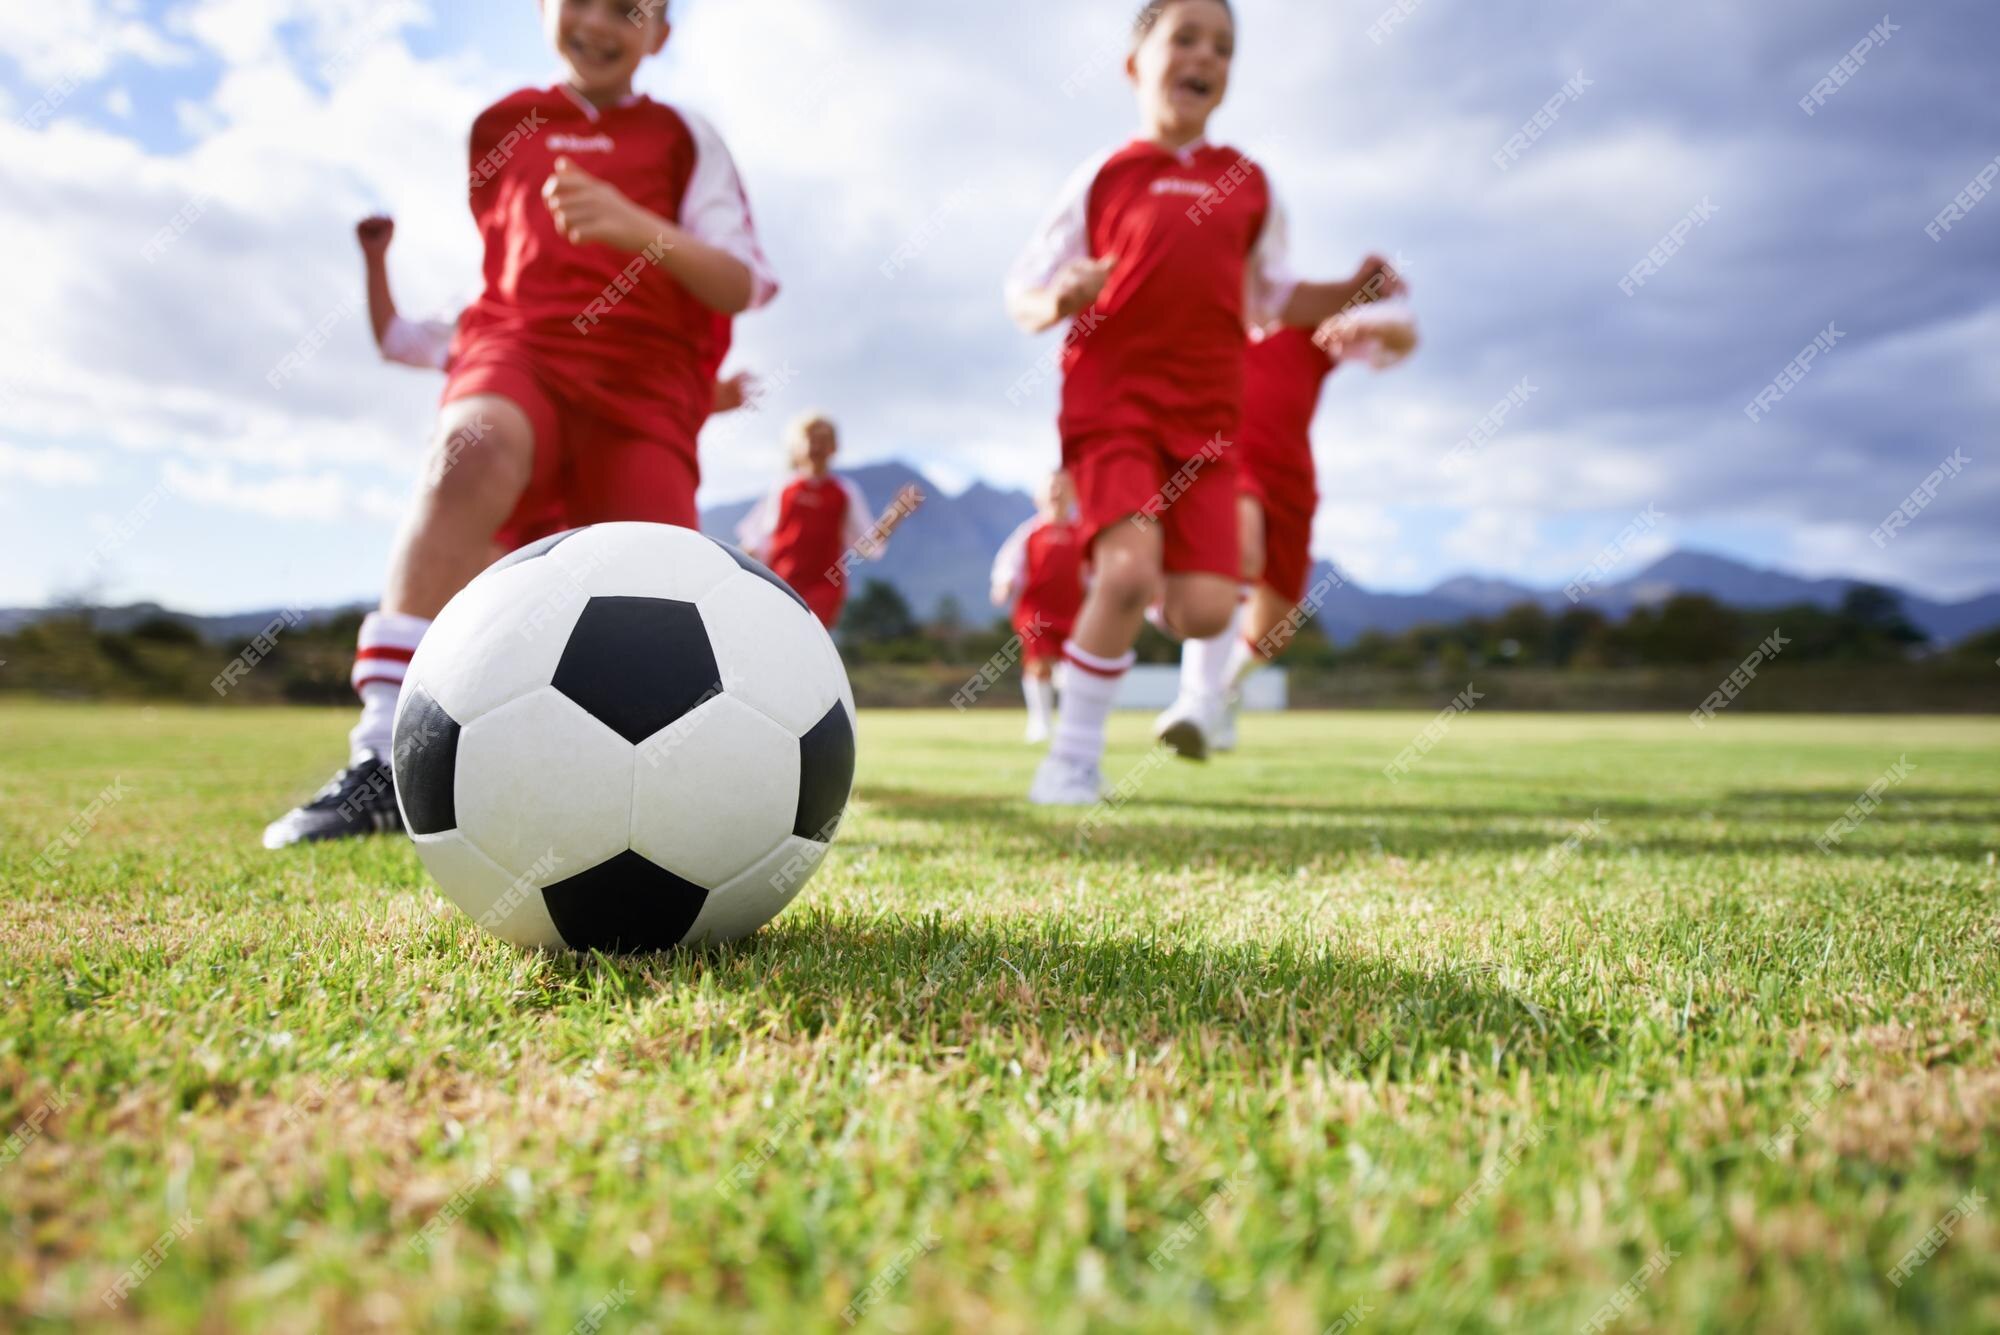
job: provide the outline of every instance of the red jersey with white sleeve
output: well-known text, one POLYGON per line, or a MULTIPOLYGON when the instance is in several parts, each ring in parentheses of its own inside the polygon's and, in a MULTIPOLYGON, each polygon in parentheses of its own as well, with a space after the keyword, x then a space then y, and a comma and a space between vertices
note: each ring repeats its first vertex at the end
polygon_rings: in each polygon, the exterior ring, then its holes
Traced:
POLYGON ((1084 536, 1078 524, 1069 519, 1050 521, 1037 514, 1016 528, 997 554, 992 573, 992 586, 1012 604, 1011 622, 1024 645, 1025 657, 1049 662, 1061 657, 1062 642, 1069 637, 1083 601, 1084 536))
POLYGON ((1162 434, 1170 450, 1185 459, 1216 433, 1233 433, 1241 409, 1244 338, 1249 327, 1274 323, 1298 282, 1287 267, 1284 219, 1264 170, 1238 150, 1198 141, 1176 152, 1142 140, 1087 161, 1071 177, 1033 241, 1011 270, 1007 285, 1012 293, 1044 288, 1073 260, 1114 256, 1118 259, 1098 300, 1077 318, 1067 335, 1060 425, 1065 442, 1126 427, 1162 434))
POLYGON ((420 369, 443 371, 447 368, 450 350, 456 329, 456 323, 435 320, 411 321, 398 315, 390 317, 382 337, 380 351, 385 360, 420 369))
POLYGON ((882 544, 868 540, 871 516, 867 501, 855 482, 836 475, 797 474, 781 482, 754 506, 738 527, 739 544, 791 586, 830 629, 846 599, 848 552, 862 558, 878 559, 882 544))
POLYGON ((484 290, 460 319, 459 344, 500 333, 597 372, 599 389, 621 390, 627 373, 639 371, 646 394, 672 397, 698 419, 707 412, 711 381, 701 371, 719 362, 712 348, 721 331, 717 315, 649 261, 635 274, 627 273, 638 256, 603 245, 575 245, 559 233, 541 192, 558 158, 565 157, 642 206, 741 261, 753 275, 753 309, 775 296, 777 284, 762 250, 734 161, 714 128, 694 113, 637 94, 612 107, 597 108, 564 86, 518 91, 482 112, 473 125, 468 198, 484 244, 484 290))
POLYGON ((519 406, 536 436, 532 477, 503 534, 516 534, 556 513, 572 526, 627 519, 696 527, 697 433, 713 407, 713 377, 726 349, 730 322, 695 298, 648 254, 572 243, 558 231, 540 192, 561 157, 747 266, 753 278, 752 307, 768 302, 776 291, 735 165, 714 128, 690 112, 638 95, 601 109, 562 86, 514 92, 477 117, 470 144, 469 201, 484 243, 484 290, 459 320, 443 402, 490 394, 519 406))

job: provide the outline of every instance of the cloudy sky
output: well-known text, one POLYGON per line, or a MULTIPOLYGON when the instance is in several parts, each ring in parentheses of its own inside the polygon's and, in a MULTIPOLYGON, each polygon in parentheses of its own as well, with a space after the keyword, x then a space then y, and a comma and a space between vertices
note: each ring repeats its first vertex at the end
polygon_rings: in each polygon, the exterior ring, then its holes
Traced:
MULTIPOLYGON (((1568 0, 1521 8, 1455 0, 1241 0, 1236 82, 1215 130, 1266 163, 1290 213, 1299 268, 1339 277, 1370 248, 1402 257, 1428 343, 1414 362, 1380 376, 1349 369, 1331 382, 1315 438, 1325 496, 1315 545, 1372 586, 1413 589, 1463 571, 1560 585, 1650 506, 1665 517, 1624 560, 1686 544, 1811 574, 1866 574, 1954 598, 2000 586, 2000 201, 1971 199, 2000 150, 1993 86, 2000 14, 1988 0, 1941 0, 1890 12, 1842 0, 1692 0, 1671 6, 1568 0), (1909 526, 1881 544, 1870 533, 1956 450, 1968 461, 1909 526), (1785 370, 1817 338, 1821 347, 1801 378, 1785 370), (1666 263, 1624 284, 1656 247, 1666 263), (1936 221, 1969 186, 1963 217, 1936 221)), ((551 71, 528 0, 16 0, 0 9, 0 274, 0 606, 80 593, 214 611, 372 597, 427 432, 437 381, 374 359, 351 223, 378 208, 400 220, 391 269, 406 313, 450 313, 474 295, 479 261, 463 198, 463 136, 480 106, 551 71), (274 388, 268 373, 308 339, 325 345, 274 388)), ((849 463, 902 457, 954 490, 976 479, 1024 485, 1052 461, 1054 387, 1012 404, 1007 390, 1048 350, 1007 324, 997 295, 1006 266, 1073 165, 1130 134, 1135 116, 1120 64, 1127 0, 676 0, 674 38, 641 87, 709 114, 734 148, 785 293, 741 325, 734 361, 777 383, 765 411, 716 422, 704 437, 705 502, 749 495, 779 467, 778 425, 795 408, 823 405, 844 423, 849 463)))

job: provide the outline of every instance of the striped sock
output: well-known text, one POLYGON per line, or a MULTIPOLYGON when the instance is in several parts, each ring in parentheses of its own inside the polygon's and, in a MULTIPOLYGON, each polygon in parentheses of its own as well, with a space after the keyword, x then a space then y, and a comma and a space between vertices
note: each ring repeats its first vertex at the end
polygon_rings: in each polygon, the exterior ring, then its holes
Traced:
POLYGON ((1060 705, 1049 754, 1081 767, 1097 766, 1103 756, 1107 721, 1122 678, 1137 659, 1132 650, 1114 659, 1088 653, 1070 640, 1063 645, 1064 660, 1059 669, 1060 705))
POLYGON ((396 709, 409 663, 431 621, 427 619, 403 614, 379 612, 368 614, 361 628, 351 680, 363 703, 362 717, 350 735, 351 759, 356 762, 369 755, 387 758, 390 754, 396 709))

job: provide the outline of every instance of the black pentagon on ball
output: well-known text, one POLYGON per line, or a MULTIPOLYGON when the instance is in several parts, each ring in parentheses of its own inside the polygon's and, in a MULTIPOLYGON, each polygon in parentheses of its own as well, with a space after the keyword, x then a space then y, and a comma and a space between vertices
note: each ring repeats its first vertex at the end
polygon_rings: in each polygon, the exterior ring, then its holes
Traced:
POLYGON ((537 540, 521 547, 494 563, 489 569, 495 570, 506 569, 546 554, 565 541, 585 530, 578 528, 563 531, 537 540))
POLYGON ((632 952, 666 950, 678 945, 698 917, 709 892, 658 866, 635 851, 628 850, 603 863, 542 890, 549 915, 565 943, 578 951, 632 952))
POLYGON ((837 700, 824 717, 799 739, 801 767, 799 795, 794 828, 794 835, 824 843, 830 842, 850 795, 856 760, 856 745, 852 723, 843 704, 837 700))
POLYGON ((424 687, 417 685, 405 690, 395 727, 392 763, 395 781, 410 832, 417 836, 442 833, 456 828, 455 799, 455 766, 461 728, 424 687))
POLYGON ((745 571, 769 583, 784 593, 802 609, 811 612, 809 605, 789 584, 760 562, 739 548, 711 536, 709 540, 729 554, 734 561, 745 571))
POLYGON ((721 677, 699 610, 692 602, 618 595, 588 600, 570 636, 552 680, 553 687, 636 746, 722 691, 721 677))

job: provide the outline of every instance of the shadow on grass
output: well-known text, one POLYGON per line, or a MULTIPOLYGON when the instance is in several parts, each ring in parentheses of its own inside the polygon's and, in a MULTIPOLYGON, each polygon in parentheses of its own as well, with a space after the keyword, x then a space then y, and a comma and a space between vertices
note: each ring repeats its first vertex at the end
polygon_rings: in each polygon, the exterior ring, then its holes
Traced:
POLYGON ((835 1028, 898 1040, 917 1052, 1040 1049, 1050 1054, 1136 1052, 1148 1058, 1170 1048, 1191 1066, 1225 1073, 1323 1062, 1357 1077, 1407 1078, 1430 1068, 1434 1058, 1492 1070, 1577 1070, 1616 1059, 1615 1039, 1592 1020, 1565 1015, 1515 991, 1498 970, 1473 966, 1425 973, 1296 938, 1267 943, 1209 944, 1080 934, 1062 927, 929 918, 863 921, 822 911, 792 911, 744 943, 696 952, 553 960, 549 983, 599 994, 607 989, 634 998, 700 985, 742 998, 766 1028, 774 1012, 786 1027, 812 1034, 835 1028))

